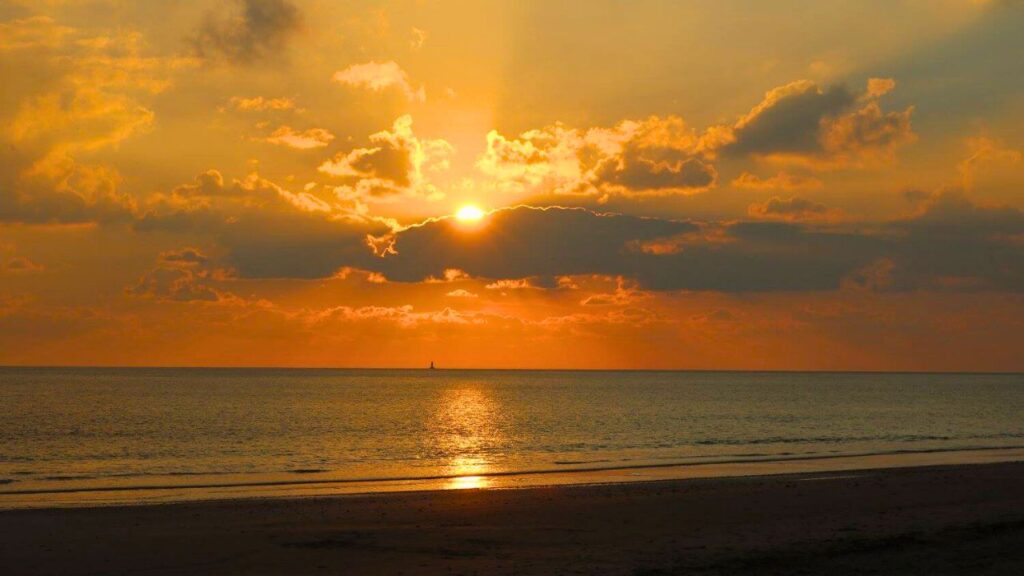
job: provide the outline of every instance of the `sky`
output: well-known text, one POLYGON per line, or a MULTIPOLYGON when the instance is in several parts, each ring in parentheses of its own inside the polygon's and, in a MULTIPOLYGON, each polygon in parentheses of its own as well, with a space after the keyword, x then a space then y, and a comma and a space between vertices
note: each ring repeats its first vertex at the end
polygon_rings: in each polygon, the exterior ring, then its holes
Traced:
POLYGON ((325 0, 0 0, 0 346, 0 365, 407 367, 657 369, 1024 371, 1024 75, 1020 74, 1024 3, 1016 0, 676 0, 336 2, 325 0))

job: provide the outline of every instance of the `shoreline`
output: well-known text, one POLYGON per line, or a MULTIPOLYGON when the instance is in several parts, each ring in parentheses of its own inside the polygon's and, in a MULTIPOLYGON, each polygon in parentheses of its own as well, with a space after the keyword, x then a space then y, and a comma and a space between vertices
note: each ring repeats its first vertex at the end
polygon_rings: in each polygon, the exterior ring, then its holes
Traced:
POLYGON ((92 574, 103 573, 218 574, 347 573, 370 574, 541 574, 592 573, 643 576, 682 574, 929 574, 1024 574, 1024 462, 995 464, 950 465, 747 476, 666 479, 662 481, 541 487, 519 490, 440 490, 403 493, 182 502, 163 506, 115 506, 10 510, 0 514, 0 557, 19 574, 92 574))
POLYGON ((259 475, 264 480, 244 481, 234 474, 236 481, 192 483, 165 481, 179 476, 154 476, 155 483, 130 484, 122 483, 101 485, 61 486, 62 480, 35 481, 45 487, 20 489, 4 484, 0 490, 0 512, 28 508, 41 509, 54 508, 109 507, 213 501, 235 501, 365 495, 478 489, 497 490, 541 488, 555 486, 622 484, 694 479, 750 477, 928 467, 1024 462, 1024 446, 913 450, 835 455, 828 454, 689 462, 654 463, 620 466, 428 475, 412 477, 351 478, 333 477, 331 472, 303 471, 259 475), (318 478, 296 478, 296 476, 322 475, 318 478))

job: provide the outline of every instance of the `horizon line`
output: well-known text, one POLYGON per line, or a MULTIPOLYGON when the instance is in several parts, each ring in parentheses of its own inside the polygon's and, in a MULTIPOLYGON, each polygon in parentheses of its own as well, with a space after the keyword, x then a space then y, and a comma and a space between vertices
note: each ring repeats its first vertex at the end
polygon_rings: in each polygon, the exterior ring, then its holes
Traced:
POLYGON ((36 364, 0 364, 0 369, 41 369, 156 370, 236 370, 327 371, 409 371, 494 372, 498 371, 535 372, 601 372, 674 373, 755 373, 802 374, 907 374, 940 375, 1024 375, 1024 371, 1014 370, 896 370, 872 369, 743 369, 667 368, 580 368, 560 367, 538 368, 494 367, 438 367, 431 369, 429 365, 422 367, 398 366, 238 366, 228 365, 97 365, 57 364, 48 365, 36 364))

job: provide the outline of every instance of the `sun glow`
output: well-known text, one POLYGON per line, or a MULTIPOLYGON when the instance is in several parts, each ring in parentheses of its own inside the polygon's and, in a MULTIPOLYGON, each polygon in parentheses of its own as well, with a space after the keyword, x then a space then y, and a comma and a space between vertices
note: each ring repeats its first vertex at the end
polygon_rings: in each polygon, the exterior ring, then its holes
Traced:
POLYGON ((465 205, 456 212, 455 217, 459 222, 466 223, 477 223, 483 219, 485 215, 484 211, 475 205, 465 205))
POLYGON ((452 478, 446 486, 448 489, 459 490, 484 488, 489 484, 488 479, 481 476, 476 475, 472 476, 463 476, 452 478))

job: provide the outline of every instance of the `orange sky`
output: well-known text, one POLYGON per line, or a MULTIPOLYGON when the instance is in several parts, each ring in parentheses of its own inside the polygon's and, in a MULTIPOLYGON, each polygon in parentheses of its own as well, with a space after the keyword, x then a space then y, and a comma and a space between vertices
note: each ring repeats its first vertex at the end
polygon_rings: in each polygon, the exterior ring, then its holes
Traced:
POLYGON ((1024 5, 1006 0, 866 0, 862 2, 614 2, 328 2, 317 0, 152 1, 104 0, 0 0, 0 140, 0 364, 395 366, 614 368, 925 370, 1024 370, 1024 132, 1024 80, 1018 72, 1024 5), (453 217, 468 205, 480 210, 479 221, 453 217))

